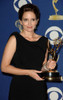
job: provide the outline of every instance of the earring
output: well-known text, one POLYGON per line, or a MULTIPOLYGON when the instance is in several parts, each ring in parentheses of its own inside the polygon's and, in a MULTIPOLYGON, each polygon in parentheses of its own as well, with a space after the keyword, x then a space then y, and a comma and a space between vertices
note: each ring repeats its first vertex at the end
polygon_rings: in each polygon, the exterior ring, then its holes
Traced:
POLYGON ((15 25, 18 29, 19 27, 19 29, 22 33, 23 27, 22 25, 21 25, 19 20, 18 19, 15 23, 15 25))

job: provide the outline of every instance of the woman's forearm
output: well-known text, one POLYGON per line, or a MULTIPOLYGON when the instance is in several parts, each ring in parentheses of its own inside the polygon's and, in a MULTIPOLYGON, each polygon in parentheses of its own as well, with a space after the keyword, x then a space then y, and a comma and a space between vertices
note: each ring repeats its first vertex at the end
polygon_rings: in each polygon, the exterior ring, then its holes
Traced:
POLYGON ((11 65, 9 65, 5 67, 1 67, 1 71, 5 73, 16 75, 28 75, 29 70, 25 69, 23 69, 17 68, 11 65))

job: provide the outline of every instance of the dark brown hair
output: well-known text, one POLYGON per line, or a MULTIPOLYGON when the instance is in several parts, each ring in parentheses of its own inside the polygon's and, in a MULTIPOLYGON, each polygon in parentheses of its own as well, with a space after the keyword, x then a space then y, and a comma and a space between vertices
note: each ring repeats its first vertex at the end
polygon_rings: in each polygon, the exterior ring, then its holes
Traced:
POLYGON ((22 21, 22 17, 24 13, 25 12, 29 11, 34 12, 35 16, 36 14, 36 19, 40 19, 40 12, 37 6, 33 4, 27 4, 25 5, 24 5, 20 8, 18 13, 20 21, 21 19, 22 21))

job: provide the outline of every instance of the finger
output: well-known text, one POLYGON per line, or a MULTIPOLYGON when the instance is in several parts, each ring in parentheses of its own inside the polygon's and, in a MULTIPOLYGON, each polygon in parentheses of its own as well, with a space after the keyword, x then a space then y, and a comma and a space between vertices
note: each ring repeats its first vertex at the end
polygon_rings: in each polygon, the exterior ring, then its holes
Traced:
POLYGON ((42 73, 42 71, 34 71, 37 73, 42 73))
POLYGON ((46 80, 43 78, 43 77, 39 79, 41 80, 46 80))
POLYGON ((36 78, 35 79, 39 81, 42 80, 44 80, 37 74, 34 76, 32 76, 36 78))
POLYGON ((54 69, 56 67, 54 66, 50 66, 49 69, 54 69))
POLYGON ((45 80, 44 76, 43 78, 42 76, 42 80, 45 80))
POLYGON ((38 78, 35 80, 40 81, 45 80, 42 78, 38 78))
POLYGON ((52 60, 51 63, 56 64, 56 63, 57 62, 52 60))
POLYGON ((52 61, 52 59, 50 59, 49 58, 48 63, 52 61))
POLYGON ((52 61, 52 59, 49 59, 49 61, 52 61))

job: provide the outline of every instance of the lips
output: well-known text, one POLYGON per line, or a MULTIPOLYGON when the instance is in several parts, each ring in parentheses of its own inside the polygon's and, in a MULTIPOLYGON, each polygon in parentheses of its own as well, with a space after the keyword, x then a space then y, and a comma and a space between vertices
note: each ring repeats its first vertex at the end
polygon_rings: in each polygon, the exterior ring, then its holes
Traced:
POLYGON ((32 26, 28 26, 27 28, 32 28, 32 26))

